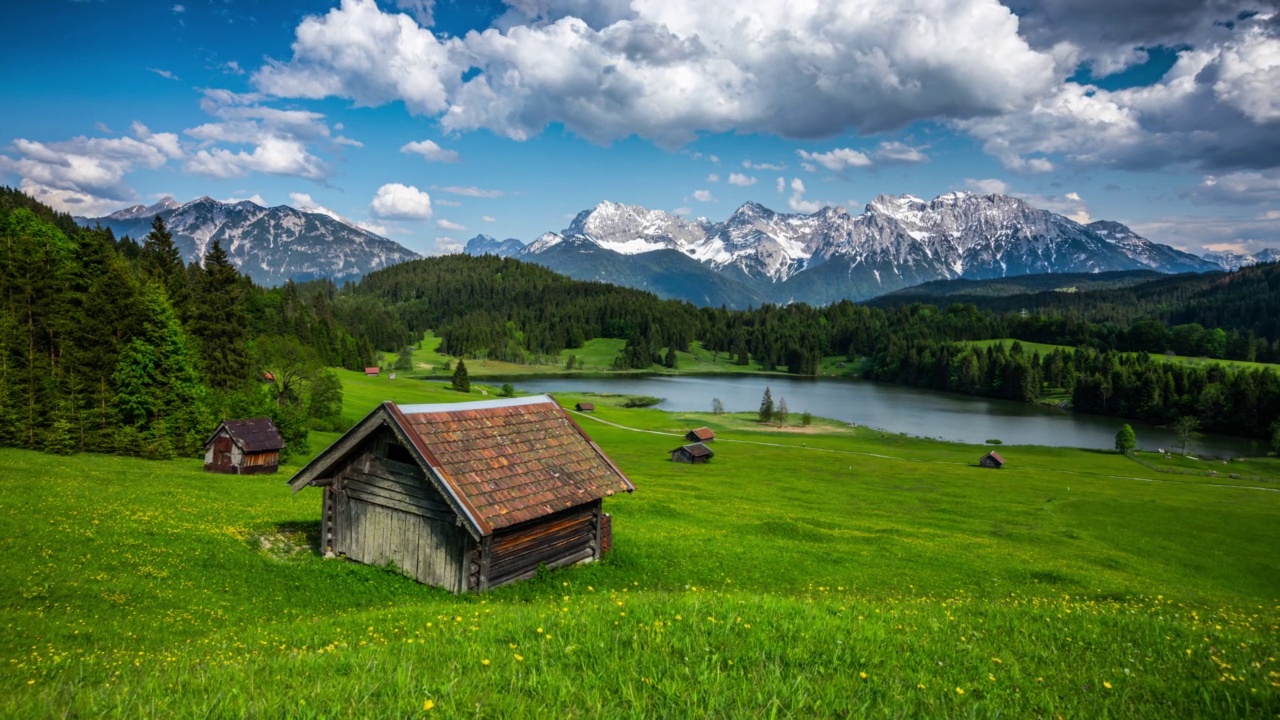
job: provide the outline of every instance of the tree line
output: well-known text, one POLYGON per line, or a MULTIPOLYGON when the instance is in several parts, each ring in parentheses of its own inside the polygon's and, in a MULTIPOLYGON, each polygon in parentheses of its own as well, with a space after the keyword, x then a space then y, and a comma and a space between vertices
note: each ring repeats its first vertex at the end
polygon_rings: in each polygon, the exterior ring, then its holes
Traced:
POLYGON ((270 415, 293 451, 305 450, 309 427, 340 423, 341 384, 327 366, 357 367, 374 359, 373 343, 338 315, 337 289, 330 282, 262 289, 238 272, 215 239, 199 263, 185 263, 160 217, 141 241, 115 237, 109 229, 80 227, 67 215, 58 213, 15 190, 0 187, 0 444, 64 453, 91 451, 164 457, 197 455, 220 418, 270 415))

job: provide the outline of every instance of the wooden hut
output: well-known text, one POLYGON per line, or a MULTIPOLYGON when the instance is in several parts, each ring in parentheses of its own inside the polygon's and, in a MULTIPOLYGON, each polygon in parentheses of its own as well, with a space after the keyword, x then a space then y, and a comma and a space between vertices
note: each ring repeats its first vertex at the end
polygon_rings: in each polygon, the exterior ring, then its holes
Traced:
POLYGON ((705 464, 714 456, 714 452, 704 444, 700 443, 685 445, 670 451, 672 461, 677 462, 695 464, 705 464))
POLYGON ((553 568, 600 558, 609 541, 602 510, 603 497, 635 490, 630 481, 552 398, 544 396, 428 405, 400 405, 384 402, 289 481, 295 492, 309 485, 323 487, 322 546, 328 553, 371 564, 391 563, 419 581, 455 592, 481 591, 533 576, 541 565, 553 568))
POLYGON ((589 402, 580 402, 575 405, 575 409, 580 412, 594 412, 595 408, 594 404, 589 402))
POLYGON ((205 444, 205 471, 233 474, 263 474, 274 473, 278 470, 279 453, 286 445, 269 417, 222 421, 205 444))
POLYGON ((684 435, 685 439, 695 443, 701 443, 710 442, 715 440, 715 435, 713 431, 706 427, 701 427, 689 431, 684 435))
POLYGON ((367 377, 380 376, 380 367, 367 367, 363 370, 367 377))
POLYGON ((1006 461, 1000 454, 994 451, 991 451, 980 459, 979 464, 983 468, 1001 469, 1004 465, 1006 461))

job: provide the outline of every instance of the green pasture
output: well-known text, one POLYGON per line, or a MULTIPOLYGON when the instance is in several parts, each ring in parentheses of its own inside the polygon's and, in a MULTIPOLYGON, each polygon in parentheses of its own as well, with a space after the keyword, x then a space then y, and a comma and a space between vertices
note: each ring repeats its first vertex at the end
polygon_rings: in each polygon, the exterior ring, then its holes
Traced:
MULTIPOLYGON (((620 408, 621 398, 595 397, 597 413, 574 416, 638 487, 634 494, 605 501, 614 518, 615 550, 601 563, 561 570, 480 596, 452 596, 379 568, 320 558, 313 550, 321 505, 318 490, 290 495, 281 476, 205 475, 197 459, 154 462, 89 454, 64 458, 13 449, 0 449, 0 627, 0 717, 861 717, 1272 718, 1280 711, 1280 572, 1274 551, 1280 536, 1280 466, 1270 459, 1239 462, 1258 481, 1171 475, 1115 454, 1058 448, 1002 447, 1009 464, 999 472, 975 467, 986 448, 903 437, 816 419, 812 426, 765 427, 743 414, 717 415, 620 408), (705 423, 718 431, 714 461, 703 466, 673 464, 666 458, 684 430, 705 423)), ((411 403, 465 399, 434 383, 343 374, 348 416, 361 416, 382 399, 411 403)), ((316 433, 313 452, 337 436, 316 433)))

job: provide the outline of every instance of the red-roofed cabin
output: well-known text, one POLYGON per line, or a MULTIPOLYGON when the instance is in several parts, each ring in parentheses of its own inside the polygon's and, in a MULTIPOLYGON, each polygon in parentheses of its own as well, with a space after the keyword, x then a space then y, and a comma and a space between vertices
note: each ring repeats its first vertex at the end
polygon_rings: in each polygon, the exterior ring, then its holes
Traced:
POLYGON ((280 451, 286 445, 269 417, 222 421, 205 443, 205 471, 232 474, 262 474, 275 473, 278 469, 280 451))
POLYGON ((376 376, 380 375, 380 367, 367 367, 363 370, 366 376, 376 376))
POLYGON ((1005 465, 1006 461, 998 452, 992 451, 980 459, 979 464, 982 468, 1000 469, 1005 465))
POLYGON ((691 442, 700 443, 715 441, 715 435, 713 431, 706 427, 701 427, 688 431, 684 437, 691 442))
POLYGON ((554 400, 545 396, 429 405, 396 405, 386 401, 289 480, 295 492, 309 485, 323 487, 322 546, 326 552, 373 565, 391 562, 418 581, 458 592, 481 591, 535 575, 540 564, 553 568, 599 559, 610 543, 608 517, 602 513, 602 498, 635 489, 628 479, 554 400))

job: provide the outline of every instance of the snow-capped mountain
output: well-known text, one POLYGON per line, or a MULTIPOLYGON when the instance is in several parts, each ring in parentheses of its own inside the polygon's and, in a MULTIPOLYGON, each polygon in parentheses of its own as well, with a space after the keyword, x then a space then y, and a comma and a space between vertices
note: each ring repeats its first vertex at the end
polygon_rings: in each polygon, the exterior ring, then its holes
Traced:
POLYGON ((723 222, 691 221, 660 211, 608 202, 578 214, 565 231, 544 234, 517 255, 581 279, 603 280, 652 289, 665 285, 668 295, 703 304, 777 302, 827 303, 842 299, 861 300, 928 281, 959 278, 982 279, 1026 274, 1151 269, 1163 272, 1209 271, 1218 267, 1193 255, 1144 239, 1122 224, 1107 221, 1083 225, 1010 196, 952 192, 927 201, 908 195, 879 195, 857 216, 839 207, 827 207, 811 214, 777 213, 757 203, 745 203, 723 222), (616 279, 618 264, 611 256, 646 256, 654 253, 675 254, 700 265, 702 273, 683 262, 678 265, 690 284, 681 290, 659 281, 664 265, 647 258, 651 272, 616 279), (728 295, 708 297, 708 287, 719 287, 728 295))
POLYGON ((513 257, 523 250, 525 245, 517 239, 511 238, 500 241, 488 235, 480 234, 468 241, 463 252, 469 255, 495 255, 501 257, 513 257))
POLYGON ((156 214, 163 218, 185 260, 200 262, 214 240, 220 240, 231 261, 259 284, 274 285, 289 279, 306 280, 321 278, 352 280, 378 269, 419 256, 394 242, 327 213, 302 211, 288 206, 265 208, 249 200, 226 204, 205 196, 183 204, 166 197, 155 205, 131 207, 101 218, 76 218, 82 225, 100 224, 113 230, 117 236, 128 235, 140 243, 149 230, 156 214))
POLYGON ((1267 248, 1255 253, 1237 253, 1233 252, 1207 253, 1201 257, 1205 260, 1224 270, 1231 271, 1261 263, 1267 263, 1280 261, 1280 249, 1267 248))

